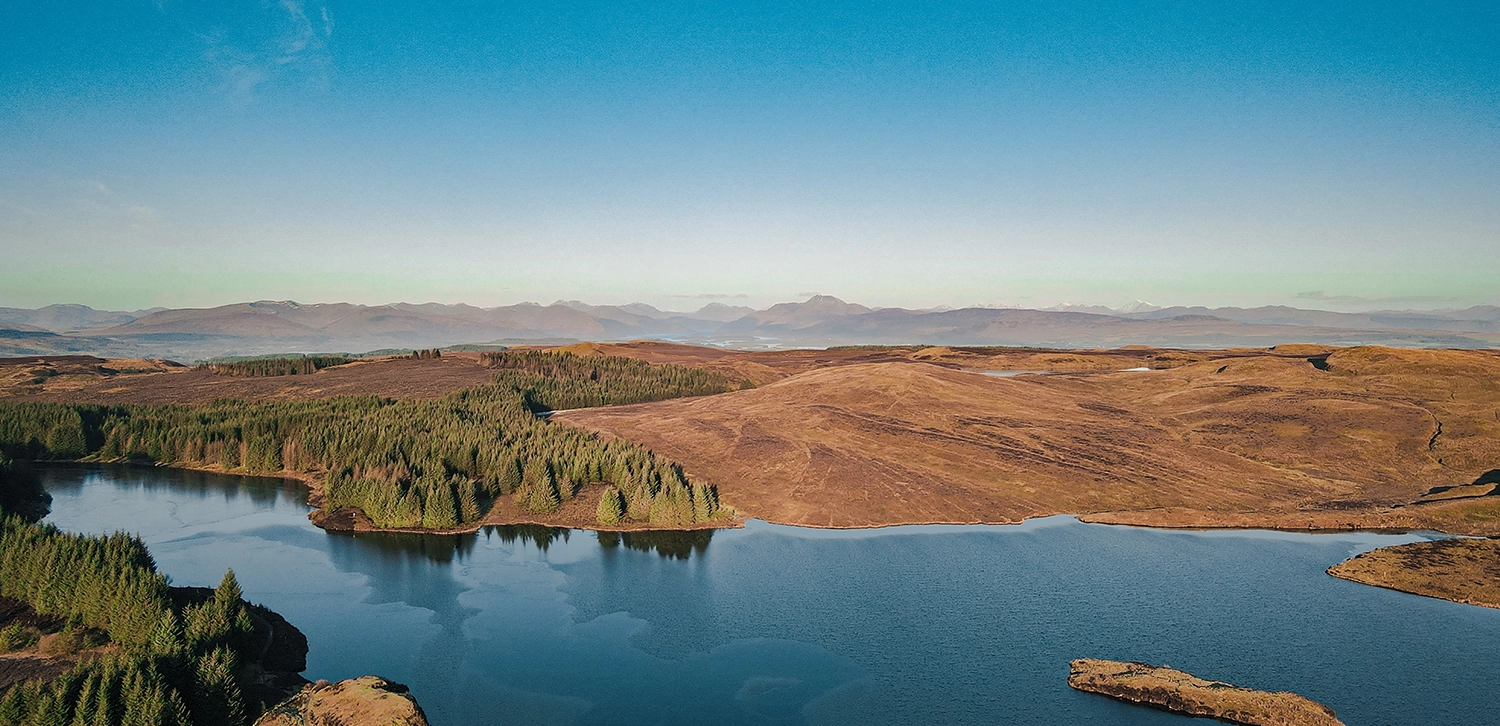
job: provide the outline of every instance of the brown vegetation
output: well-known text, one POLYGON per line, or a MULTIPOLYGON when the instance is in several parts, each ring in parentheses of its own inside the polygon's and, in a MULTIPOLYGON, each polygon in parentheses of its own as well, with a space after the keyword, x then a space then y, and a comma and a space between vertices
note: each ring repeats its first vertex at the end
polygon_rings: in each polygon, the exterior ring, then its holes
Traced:
POLYGON ((186 370, 182 365, 168 361, 149 359, 104 359, 91 356, 33 356, 29 357, 0 358, 0 398, 37 395, 46 392, 64 393, 107 381, 120 381, 130 378, 138 378, 139 374, 172 372, 186 370))
POLYGON ((1329 575, 1359 583, 1484 607, 1500 608, 1500 539, 1459 539, 1455 538, 1385 547, 1364 553, 1328 568, 1329 575))
MULTIPOLYGON (((0 360, 0 399, 65 403, 127 404, 199 404, 221 399, 264 400, 334 397, 346 395, 372 395, 390 398, 437 398, 457 390, 489 382, 495 373, 479 364, 478 354, 449 354, 442 357, 415 360, 400 356, 360 361, 303 375, 264 377, 215 376, 207 370, 178 367, 162 373, 123 376, 103 375, 83 369, 71 369, 39 386, 5 386, 6 376, 18 377, 22 374, 8 372, 21 366, 0 360)), ((115 362, 90 359, 107 368, 115 362)))
POLYGON ((406 686, 375 676, 364 676, 332 684, 322 681, 309 685, 286 702, 270 709, 255 722, 256 726, 428 726, 425 716, 406 686))
POLYGON ((1178 527, 1429 528, 1458 533, 1500 533, 1500 496, 1431 501, 1427 491, 1468 482, 1500 461, 1500 357, 1490 352, 1369 348, 1332 349, 1301 346, 1267 351, 1018 351, 943 349, 721 355, 712 362, 813 359, 812 369, 755 389, 711 397, 557 414, 557 420, 626 438, 657 450, 719 486, 722 498, 744 515, 797 526, 852 527, 925 522, 1016 522, 1028 517, 1075 512, 1090 521, 1178 527), (1165 367, 1147 372, 1077 373, 999 378, 975 374, 971 369, 1091 370, 1165 367), (860 355, 892 357, 885 362, 853 362, 860 355))
MULTIPOLYGON (((978 371, 1032 371, 1107 372, 1139 367, 1166 368, 1211 358, 1236 355, 1264 354, 1263 350, 1210 352, 1164 350, 1140 347, 1106 350, 1077 350, 927 346, 866 346, 823 349, 793 349, 769 351, 748 351, 674 344, 651 341, 638 341, 627 343, 582 343, 562 348, 582 355, 612 355, 636 357, 654 364, 667 363, 699 367, 718 372, 734 380, 744 379, 762 385, 821 368, 872 363, 923 362, 948 368, 978 371)), ((1325 353, 1333 349, 1307 346, 1310 350, 1325 353)))
POLYGON ((1223 682, 1203 680, 1183 671, 1144 664, 1092 659, 1078 659, 1071 662, 1068 684, 1075 689, 1195 716, 1206 716, 1233 723, 1255 726, 1343 726, 1332 709, 1291 692, 1268 692, 1239 687, 1223 682))
POLYGON ((81 660, 96 657, 110 647, 97 636, 97 631, 90 632, 77 628, 67 628, 63 618, 38 613, 25 601, 0 596, 0 693, 23 681, 51 679, 68 670, 81 660))

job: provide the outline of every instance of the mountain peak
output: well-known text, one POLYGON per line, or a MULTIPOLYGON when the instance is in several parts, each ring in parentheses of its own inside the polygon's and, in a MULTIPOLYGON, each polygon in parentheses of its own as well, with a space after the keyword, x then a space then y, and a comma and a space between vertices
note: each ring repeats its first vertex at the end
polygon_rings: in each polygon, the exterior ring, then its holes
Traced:
POLYGON ((659 316, 663 311, 649 304, 638 302, 633 302, 619 307, 623 310, 634 313, 651 317, 659 316))

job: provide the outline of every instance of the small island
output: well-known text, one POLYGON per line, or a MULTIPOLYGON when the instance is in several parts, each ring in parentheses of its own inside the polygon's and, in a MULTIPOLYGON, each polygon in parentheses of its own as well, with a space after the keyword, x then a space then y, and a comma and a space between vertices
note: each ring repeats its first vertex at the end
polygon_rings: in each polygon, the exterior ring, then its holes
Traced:
POLYGON ((1500 609, 1500 539, 1453 538, 1384 547, 1361 554, 1328 568, 1329 575, 1354 582, 1467 604, 1500 609))
POLYGON ((1194 716, 1206 716, 1233 723, 1257 726, 1343 726, 1332 709, 1293 693, 1260 691, 1202 679, 1182 671, 1135 662, 1124 662, 1086 658, 1072 661, 1068 683, 1072 688, 1194 716))

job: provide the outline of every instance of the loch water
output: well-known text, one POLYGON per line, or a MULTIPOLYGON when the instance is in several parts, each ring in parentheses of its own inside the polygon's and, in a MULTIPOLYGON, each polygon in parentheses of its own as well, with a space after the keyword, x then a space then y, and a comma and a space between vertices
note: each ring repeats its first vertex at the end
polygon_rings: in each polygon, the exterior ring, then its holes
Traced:
POLYGON ((175 584, 212 586, 233 567, 247 598, 280 612, 310 639, 307 678, 332 680, 374 673, 409 685, 435 726, 486 724, 1187 724, 1188 719, 1067 688, 1068 660, 1083 657, 1147 661, 1258 689, 1295 691, 1333 707, 1347 724, 1500 724, 1500 612, 1353 584, 1327 576, 1324 568, 1362 550, 1420 539, 1421 535, 1295 534, 1254 531, 1183 532, 1091 525, 1058 516, 1015 526, 917 526, 840 532, 759 524, 711 533, 615 535, 539 528, 492 528, 467 536, 330 534, 310 526, 301 486, 281 480, 140 467, 59 465, 39 469, 53 500, 48 521, 69 532, 137 532, 175 584))

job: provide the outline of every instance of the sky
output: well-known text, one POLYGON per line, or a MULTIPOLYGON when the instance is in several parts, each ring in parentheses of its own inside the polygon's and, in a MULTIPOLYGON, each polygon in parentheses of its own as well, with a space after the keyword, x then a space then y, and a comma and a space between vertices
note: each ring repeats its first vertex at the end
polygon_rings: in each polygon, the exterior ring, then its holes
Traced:
POLYGON ((883 306, 1109 304, 1293 305, 1326 309, 1443 308, 1500 302, 1500 3, 1334 2, 600 2, 316 2, 309 0, 6 2, 0 51, 0 305, 26 307, 71 302, 112 309, 207 306, 250 300, 504 304, 565 299, 692 309, 708 302, 761 306, 818 293, 883 306))

